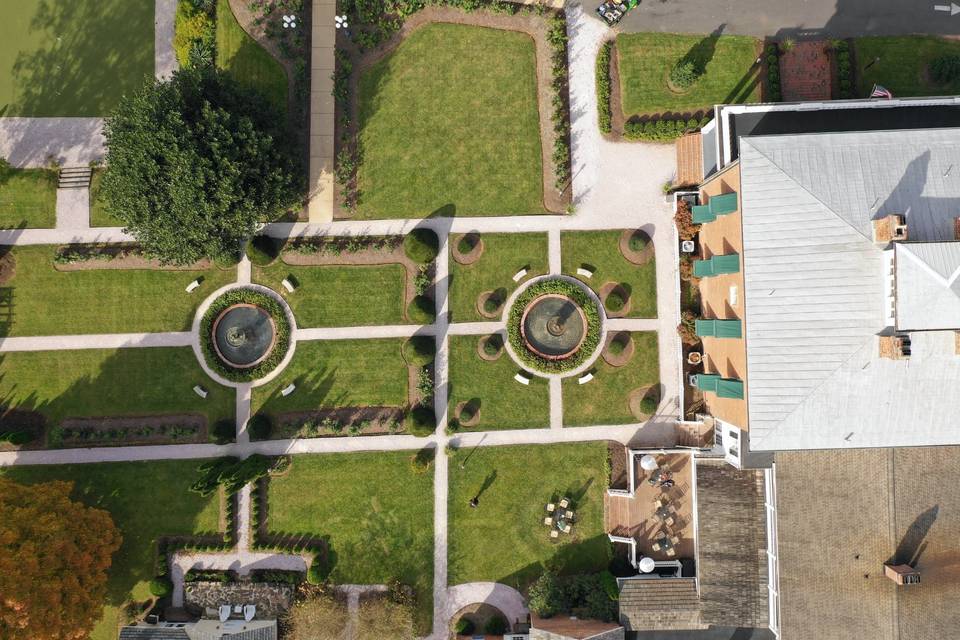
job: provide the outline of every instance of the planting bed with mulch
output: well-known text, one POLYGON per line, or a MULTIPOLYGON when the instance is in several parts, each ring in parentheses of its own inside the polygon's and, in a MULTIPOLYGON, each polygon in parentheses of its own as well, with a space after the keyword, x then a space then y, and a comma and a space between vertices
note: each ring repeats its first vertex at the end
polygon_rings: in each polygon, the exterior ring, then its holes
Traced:
POLYGON ((405 410, 397 407, 383 407, 365 406, 313 411, 287 412, 280 414, 277 419, 278 423, 270 437, 274 439, 327 437, 335 437, 347 435, 380 435, 397 433, 403 431, 403 420, 405 416, 405 410))
POLYGON ((99 446, 126 446, 136 444, 174 444, 200 443, 208 441, 206 417, 194 414, 181 414, 177 415, 156 415, 131 417, 66 418, 48 434, 48 444, 60 448, 99 446))
POLYGON ((453 236, 450 246, 451 257, 458 263, 462 265, 469 265, 477 261, 483 253, 484 249, 483 239, 479 233, 471 232, 470 233, 453 236), (461 251, 461 244, 465 244, 470 248, 465 252, 461 251))
POLYGON ((164 264, 143 254, 139 246, 131 244, 118 244, 104 245, 100 244, 86 245, 71 244, 60 247, 54 257, 54 268, 59 271, 70 271, 116 269, 142 269, 180 271, 205 270, 213 267, 213 262, 207 258, 188 265, 164 264))

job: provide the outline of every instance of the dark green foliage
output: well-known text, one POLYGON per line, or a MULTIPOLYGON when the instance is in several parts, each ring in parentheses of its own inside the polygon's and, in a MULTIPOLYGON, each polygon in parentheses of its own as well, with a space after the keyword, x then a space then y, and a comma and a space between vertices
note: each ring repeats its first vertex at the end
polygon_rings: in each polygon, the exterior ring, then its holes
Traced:
POLYGON ((559 190, 563 191, 570 176, 570 123, 568 98, 567 41, 566 21, 563 12, 554 15, 549 21, 547 40, 551 48, 551 83, 554 93, 552 100, 552 118, 555 135, 553 152, 551 157, 556 177, 555 187, 559 190))
POLYGON ((931 75, 934 81, 941 84, 948 84, 960 78, 960 55, 954 54, 946 54, 936 58, 931 62, 930 67, 931 75))
POLYGON ((333 568, 333 563, 329 561, 330 557, 326 550, 322 550, 315 554, 307 573, 307 581, 312 585, 322 584, 329 576, 333 568))
POLYGON ((653 393, 649 393, 643 397, 640 402, 640 411, 647 415, 652 415, 656 413, 659 403, 657 395, 653 393))
POLYGON ((404 343, 402 349, 402 354, 408 365, 422 367, 433 362, 435 357, 435 340, 429 336, 413 336, 404 343))
POLYGON ((625 300, 619 289, 615 289, 607 295, 605 302, 605 306, 608 311, 615 313, 620 311, 624 308, 625 300))
POLYGON ((272 421, 267 414, 259 413, 252 416, 249 420, 247 426, 251 439, 256 440, 264 440, 269 439, 273 428, 272 421))
POLYGON ((430 407, 419 405, 412 408, 408 413, 405 419, 405 430, 410 434, 420 437, 426 437, 432 435, 436 429, 436 418, 434 410, 430 407))
POLYGON ((630 236, 628 243, 628 246, 631 251, 639 252, 645 249, 649 243, 649 237, 645 234, 641 232, 637 232, 630 236))
POLYGON ((197 581, 207 582, 228 583, 236 581, 237 577, 233 571, 209 570, 198 569, 188 571, 184 576, 184 582, 199 582, 197 581))
POLYGON ((832 42, 833 51, 836 57, 839 95, 839 99, 850 99, 854 98, 854 88, 853 71, 849 43, 845 40, 836 40, 832 42))
POLYGON ((469 619, 461 617, 457 622, 454 629, 455 633, 459 635, 472 635, 475 630, 475 624, 469 619))
POLYGON ((766 86, 767 102, 779 102, 782 98, 782 93, 780 79, 780 67, 779 63, 780 55, 780 49, 775 43, 771 43, 765 48, 767 68, 766 86))
POLYGON ((460 238, 457 244, 458 251, 462 254, 468 254, 474 250, 480 241, 480 236, 476 233, 467 233, 460 238))
POLYGON ((509 625, 504 617, 498 615, 490 618, 487 622, 484 630, 487 635, 497 636, 501 636, 509 630, 509 625))
POLYGON ((247 245, 246 253, 252 263, 259 266, 266 266, 274 262, 280 256, 281 242, 268 236, 258 235, 253 238, 247 245))
POLYGON ((600 583, 609 598, 614 601, 619 601, 619 588, 617 584, 616 577, 609 571, 604 571, 599 574, 600 583))
POLYGON ((625 350, 629 340, 623 340, 618 338, 613 340, 612 340, 608 346, 609 353, 616 356, 622 354, 625 350))
POLYGON ((672 84, 676 87, 683 89, 688 88, 694 84, 699 77, 696 67, 692 61, 679 61, 672 69, 669 76, 672 84))
POLYGON ((303 572, 262 569, 251 571, 250 576, 252 582, 259 583, 275 583, 297 585, 304 580, 304 576, 303 572))
POLYGON ((20 446, 31 442, 36 438, 36 434, 32 431, 24 429, 25 430, 13 430, 0 432, 0 442, 6 442, 15 446, 20 446))
POLYGON ((408 314, 409 320, 417 324, 432 324, 436 317, 435 305, 432 299, 421 294, 413 299, 408 307, 408 314))
POLYGON ((156 577, 150 580, 149 587, 150 593, 159 598, 167 597, 172 591, 173 587, 171 580, 167 577, 156 577))
POLYGON ((414 472, 420 474, 426 473, 430 468, 435 458, 436 450, 434 447, 426 447, 419 450, 411 459, 411 466, 414 472))
POLYGON ((477 407, 471 403, 467 402, 461 409, 458 417, 461 422, 469 422, 475 418, 477 414, 477 407))
POLYGON ((498 354, 503 347, 503 340, 498 334, 494 334, 485 338, 483 344, 483 352, 488 356, 494 356, 498 354))
POLYGON ((609 572, 559 577, 547 571, 529 589, 529 609, 542 617, 548 618, 561 613, 568 613, 580 617, 610 622, 617 618, 617 603, 610 595, 610 579, 614 577, 609 572))
POLYGON ((411 233, 404 237, 403 245, 406 256, 413 261, 419 264, 427 264, 435 259, 439 250, 439 241, 436 234, 432 230, 424 228, 413 229, 411 233))
POLYGON ((681 119, 671 120, 660 119, 640 121, 628 121, 624 127, 624 138, 631 140, 658 142, 668 142, 674 140, 689 131, 693 131, 706 125, 710 119, 710 114, 698 120, 694 119, 686 120, 681 119))
POLYGON ((596 88, 598 101, 599 127, 602 133, 610 133, 612 129, 612 117, 610 101, 611 97, 611 85, 610 70, 611 54, 613 41, 606 41, 599 50, 596 65, 596 88))
POLYGON ((218 444, 223 445, 234 441, 235 437, 236 427, 233 420, 225 419, 216 421, 211 429, 210 434, 211 438, 218 444))
POLYGON ((209 66, 177 71, 170 80, 151 81, 139 92, 126 96, 104 127, 108 150, 101 192, 109 213, 119 219, 151 255, 166 263, 184 264, 234 251, 244 239, 250 236, 259 222, 273 220, 298 201, 297 164, 282 128, 284 120, 259 94, 245 92, 231 78, 209 66))
POLYGON ((189 489, 204 496, 212 495, 221 485, 228 494, 234 493, 242 488, 245 484, 253 482, 266 475, 270 472, 288 463, 284 458, 275 459, 258 454, 254 454, 242 460, 234 457, 223 457, 206 461, 197 468, 201 472, 201 476, 189 489))
POLYGON ((484 300, 483 307, 484 311, 488 314, 494 314, 501 306, 501 302, 495 294, 491 294, 484 300))

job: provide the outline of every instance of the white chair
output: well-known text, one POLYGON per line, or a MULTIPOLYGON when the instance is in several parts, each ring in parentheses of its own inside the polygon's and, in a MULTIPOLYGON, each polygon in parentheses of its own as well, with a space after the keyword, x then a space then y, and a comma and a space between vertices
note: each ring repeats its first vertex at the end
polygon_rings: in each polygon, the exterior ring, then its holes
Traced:
POLYGON ((524 376, 520 373, 517 373, 514 377, 514 379, 522 384, 527 385, 531 384, 530 383, 530 379, 524 376))
POLYGON ((553 523, 553 518, 551 517, 545 517, 543 523, 543 524, 547 526, 551 526, 553 523))
POLYGON ((565 497, 560 500, 559 505, 560 509, 566 509, 569 505, 569 499, 565 497))
POLYGON ((651 544, 651 549, 656 552, 659 552, 661 549, 660 543, 655 542, 651 544))
POLYGON ((255 605, 250 604, 243 606, 243 613, 245 621, 250 621, 254 618, 256 613, 256 609, 255 605))
POLYGON ((676 555, 676 553, 674 549, 672 548, 666 550, 666 554, 668 557, 672 557, 676 555))
POLYGON ((293 293, 296 288, 292 282, 287 278, 282 279, 282 285, 289 293, 293 293))
POLYGON ((594 377, 592 373, 588 373, 578 378, 578 384, 584 384, 592 380, 594 377))
POLYGON ((591 278, 593 274, 593 271, 583 267, 577 269, 576 273, 581 276, 587 278, 591 278))
POLYGON ((546 509, 548 513, 552 513, 554 512, 556 507, 553 503, 548 503, 546 507, 546 509))
POLYGON ((201 283, 199 279, 196 279, 187 286, 185 290, 187 293, 191 293, 199 287, 201 283))
POLYGON ((574 512, 571 510, 567 510, 565 514, 565 516, 568 520, 573 519, 574 515, 574 512))
POLYGON ((200 398, 206 399, 208 395, 208 391, 203 388, 203 387, 199 385, 194 385, 193 390, 200 398))
POLYGON ((550 537, 553 538, 558 538, 559 534, 559 533, 556 529, 552 529, 550 533, 550 537))
POLYGON ((512 278, 514 282, 518 282, 524 278, 528 274, 528 269, 524 268, 516 273, 512 278))
POLYGON ((218 610, 219 616, 219 620, 222 622, 226 622, 230 618, 231 612, 231 605, 221 605, 218 610))
POLYGON ((286 387, 280 392, 283 397, 287 397, 295 391, 296 387, 295 383, 292 383, 286 387))

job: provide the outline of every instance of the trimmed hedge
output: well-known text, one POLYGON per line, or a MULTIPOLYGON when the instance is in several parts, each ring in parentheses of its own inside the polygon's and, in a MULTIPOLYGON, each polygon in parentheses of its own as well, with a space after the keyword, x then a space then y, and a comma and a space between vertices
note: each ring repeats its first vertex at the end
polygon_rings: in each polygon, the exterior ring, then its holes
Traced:
POLYGON ((779 57, 780 51, 778 45, 772 43, 766 46, 765 53, 767 68, 767 102, 778 102, 782 100, 782 94, 780 78, 780 70, 779 57))
POLYGON ((210 434, 211 439, 217 444, 224 445, 234 441, 236 432, 236 426, 234 421, 229 419, 223 419, 215 422, 211 429, 210 434))
POLYGON ((251 262, 255 265, 260 266, 267 266, 271 264, 279 257, 281 250, 280 242, 279 241, 267 236, 260 235, 253 238, 248 244, 246 249, 246 253, 251 262))
POLYGON ((559 373, 577 368, 593 354, 599 345, 601 330, 600 310, 593 299, 579 286, 568 281, 554 278, 540 281, 530 286, 518 296, 510 310, 507 324, 508 338, 514 351, 524 364, 535 370, 548 373, 559 373), (567 296, 583 309, 587 322, 587 333, 578 351, 564 360, 548 360, 528 350, 521 334, 521 322, 524 310, 534 299, 547 294, 559 294, 567 296))
POLYGON ((264 440, 269 439, 273 429, 272 421, 267 414, 259 413, 252 416, 248 421, 247 428, 249 434, 253 440, 264 440))
POLYGON ((547 34, 547 40, 551 48, 551 85, 554 91, 551 102, 552 110, 551 117, 555 134, 553 151, 551 156, 556 177, 555 187, 559 192, 565 190, 571 174, 569 95, 567 60, 567 44, 568 38, 565 15, 562 11, 550 18, 547 34))
POLYGON ((851 99, 855 97, 855 86, 853 72, 853 67, 849 43, 845 40, 837 40, 832 43, 834 52, 836 56, 837 66, 839 97, 841 99, 851 99))
POLYGON ((252 381, 263 377, 276 368, 285 356, 290 346, 290 326, 283 308, 273 297, 252 289, 239 288, 228 291, 215 300, 204 315, 200 327, 201 346, 207 365, 226 379, 236 382, 252 381), (239 303, 253 304, 265 310, 273 318, 276 329, 276 339, 273 349, 263 361, 251 368, 239 369, 231 366, 220 359, 213 344, 212 327, 217 316, 226 308, 239 303))
POLYGON ((710 121, 711 116, 707 115, 700 119, 692 118, 687 120, 679 119, 675 120, 665 119, 660 119, 641 121, 628 121, 624 126, 624 138, 629 140, 655 142, 667 142, 672 141, 690 131, 694 131, 703 127, 710 121))
POLYGON ((432 230, 424 228, 417 228, 404 237, 403 244, 405 254, 411 260, 419 264, 425 264, 429 263, 435 259, 439 252, 439 240, 436 234, 432 230))

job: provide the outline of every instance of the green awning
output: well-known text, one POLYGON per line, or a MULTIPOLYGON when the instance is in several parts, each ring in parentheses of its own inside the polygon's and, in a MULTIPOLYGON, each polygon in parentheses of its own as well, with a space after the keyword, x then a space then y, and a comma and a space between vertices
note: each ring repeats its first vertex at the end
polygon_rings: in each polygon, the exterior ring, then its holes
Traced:
POLYGON ((716 215, 711 210, 710 205, 696 205, 692 207, 692 222, 695 224, 701 224, 711 222, 716 219, 716 215))
POLYGON ((699 278, 722 274, 729 274, 739 272, 739 254, 718 255, 705 260, 695 260, 693 265, 694 269, 694 276, 699 278))
POLYGON ((713 261, 711 258, 706 260, 695 260, 693 263, 693 273, 696 278, 701 278, 715 275, 713 261))
POLYGON ((718 383, 721 381, 721 377, 716 374, 696 374, 696 387, 703 391, 716 391, 718 383))
POLYGON ((741 380, 731 379, 721 379, 717 382, 716 389, 717 395, 722 398, 743 399, 744 397, 744 385, 741 380))
POLYGON ((735 212, 738 207, 738 197, 736 192, 709 197, 709 204, 710 210, 714 216, 727 214, 735 212))
POLYGON ((740 320, 734 319, 729 320, 719 319, 704 320, 698 319, 695 323, 696 334, 701 337, 734 338, 742 338, 741 324, 740 320))

